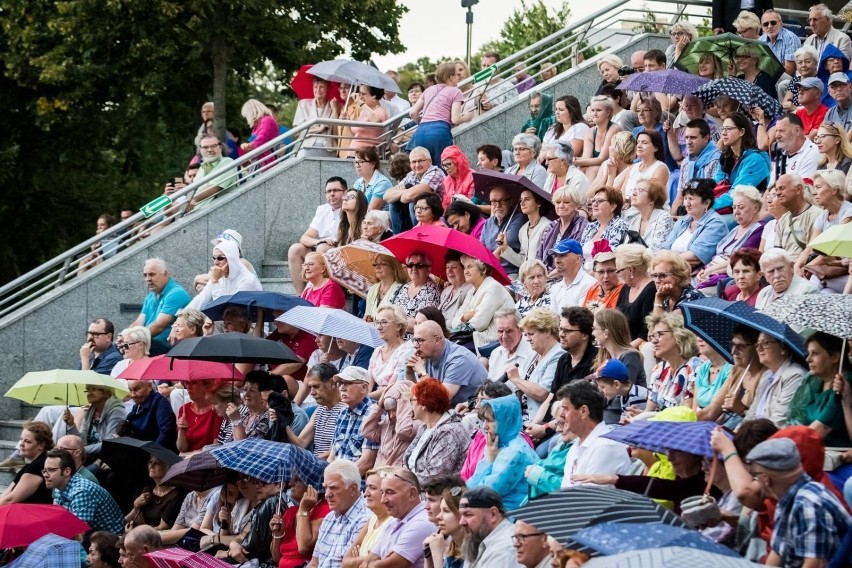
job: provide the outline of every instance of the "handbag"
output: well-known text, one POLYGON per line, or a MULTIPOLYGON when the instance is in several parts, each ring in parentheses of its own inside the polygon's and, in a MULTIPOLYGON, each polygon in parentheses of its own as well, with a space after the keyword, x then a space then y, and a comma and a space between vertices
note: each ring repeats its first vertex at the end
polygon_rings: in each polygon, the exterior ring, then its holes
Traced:
POLYGON ((710 494, 712 483, 718 463, 718 457, 714 455, 705 491, 703 495, 689 497, 681 501, 681 516, 688 526, 695 529, 707 526, 711 526, 721 521, 722 517, 721 510, 716 501, 710 494))
POLYGON ((200 552, 200 543, 201 539, 205 534, 201 531, 191 527, 175 545, 191 552, 200 552))

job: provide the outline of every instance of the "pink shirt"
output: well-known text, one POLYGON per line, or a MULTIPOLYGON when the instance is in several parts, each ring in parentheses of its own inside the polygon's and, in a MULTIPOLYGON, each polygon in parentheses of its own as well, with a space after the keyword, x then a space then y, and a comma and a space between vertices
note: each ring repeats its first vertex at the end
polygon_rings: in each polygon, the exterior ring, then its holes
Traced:
MULTIPOLYGON (((350 145, 350 149, 373 147, 377 146, 381 142, 380 138, 384 131, 384 127, 379 126, 375 127, 353 127, 351 128, 353 135, 358 138, 353 139, 350 145)), ((378 117, 379 122, 384 122, 388 117, 387 111, 379 105, 374 109, 368 109, 365 104, 357 120, 367 122, 367 116, 378 117)))
POLYGON ((451 115, 453 103, 463 101, 464 95, 460 89, 441 84, 442 85, 434 85, 426 89, 422 96, 424 101, 424 110, 420 123, 441 121, 452 125, 451 115))
POLYGON ((323 306, 342 309, 345 307, 345 295, 341 286, 329 278, 326 283, 318 288, 313 288, 312 283, 307 283, 301 297, 319 307, 323 306))

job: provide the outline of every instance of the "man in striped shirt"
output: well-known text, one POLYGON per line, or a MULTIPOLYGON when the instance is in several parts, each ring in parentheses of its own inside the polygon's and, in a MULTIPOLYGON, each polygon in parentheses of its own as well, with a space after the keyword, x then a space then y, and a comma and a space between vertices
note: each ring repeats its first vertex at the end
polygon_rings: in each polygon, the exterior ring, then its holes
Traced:
POLYGON ((334 379, 337 369, 329 363, 320 363, 311 367, 305 378, 305 384, 310 389, 310 393, 318 405, 304 429, 298 436, 290 426, 286 427, 288 441, 293 444, 306 449, 312 445, 313 454, 322 459, 327 459, 333 439, 338 418, 341 412, 348 407, 341 401, 340 392, 334 379))

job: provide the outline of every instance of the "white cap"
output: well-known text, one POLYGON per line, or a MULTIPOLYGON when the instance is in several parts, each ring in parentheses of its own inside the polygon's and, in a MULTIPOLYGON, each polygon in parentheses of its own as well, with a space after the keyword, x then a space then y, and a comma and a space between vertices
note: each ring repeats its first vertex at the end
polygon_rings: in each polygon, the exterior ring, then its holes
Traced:
POLYGON ((231 229, 227 229, 219 233, 216 238, 210 240, 211 244, 215 245, 219 244, 222 240, 231 240, 236 242, 237 245, 241 250, 242 246, 242 242, 243 238, 241 234, 236 231, 231 229))

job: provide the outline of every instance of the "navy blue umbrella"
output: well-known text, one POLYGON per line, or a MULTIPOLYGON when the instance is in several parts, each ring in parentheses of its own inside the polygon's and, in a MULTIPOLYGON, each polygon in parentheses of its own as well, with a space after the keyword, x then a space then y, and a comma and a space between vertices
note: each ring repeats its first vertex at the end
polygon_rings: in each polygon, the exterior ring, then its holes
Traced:
POLYGON ((590 526, 576 533, 572 538, 577 542, 606 556, 637 550, 676 546, 699 550, 714 554, 739 558, 738 554, 731 549, 714 541, 695 530, 658 523, 644 524, 639 531, 635 524, 612 522, 607 522, 590 526))
POLYGON ((742 301, 732 302, 714 298, 705 298, 690 302, 686 302, 679 305, 684 317, 685 326, 708 343, 728 361, 733 362, 730 347, 734 328, 739 325, 743 325, 768 335, 783 343, 796 355, 805 360, 807 353, 803 337, 787 325, 764 314, 742 301))
POLYGON ((230 306, 239 306, 244 307, 248 310, 250 318, 254 321, 257 315, 257 308, 264 308, 264 322, 272 322, 274 319, 272 310, 285 312, 290 309, 297 306, 313 306, 310 302, 294 295, 265 291, 241 291, 234 294, 220 297, 206 305, 201 311, 213 321, 221 321, 225 309, 230 306))

